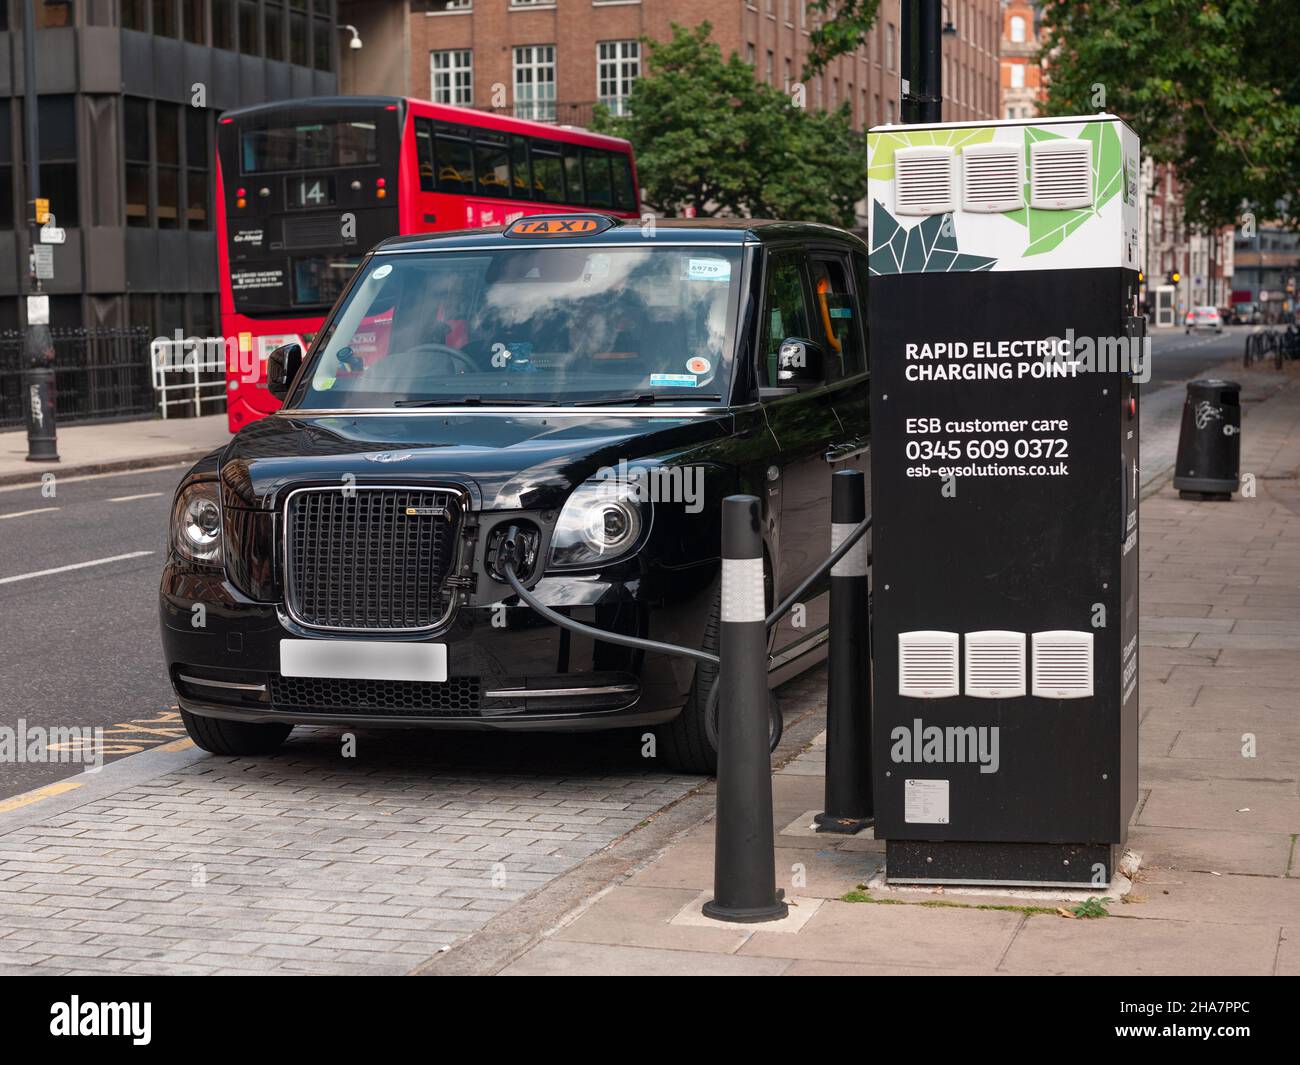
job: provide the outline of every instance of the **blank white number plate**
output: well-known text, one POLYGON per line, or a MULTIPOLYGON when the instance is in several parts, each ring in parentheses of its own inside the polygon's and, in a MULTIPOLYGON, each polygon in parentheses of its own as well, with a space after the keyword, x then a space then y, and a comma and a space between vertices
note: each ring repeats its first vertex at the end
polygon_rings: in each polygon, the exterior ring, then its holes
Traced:
POLYGON ((280 646, 280 673, 285 676, 348 679, 442 682, 447 680, 447 648, 445 644, 398 642, 282 639, 280 646))

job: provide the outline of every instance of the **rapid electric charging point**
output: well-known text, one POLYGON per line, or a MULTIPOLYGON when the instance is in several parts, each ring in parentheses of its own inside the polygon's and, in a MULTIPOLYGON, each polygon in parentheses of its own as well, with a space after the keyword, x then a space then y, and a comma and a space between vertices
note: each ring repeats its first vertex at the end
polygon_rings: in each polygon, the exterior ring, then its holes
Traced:
POLYGON ((1137 797, 1138 667, 1138 383, 1144 375, 1144 320, 1137 317, 1140 147, 1136 135, 1119 118, 1101 116, 875 128, 869 132, 871 452, 874 571, 873 782, 877 838, 885 839, 888 882, 1105 887, 1113 877, 1137 797))

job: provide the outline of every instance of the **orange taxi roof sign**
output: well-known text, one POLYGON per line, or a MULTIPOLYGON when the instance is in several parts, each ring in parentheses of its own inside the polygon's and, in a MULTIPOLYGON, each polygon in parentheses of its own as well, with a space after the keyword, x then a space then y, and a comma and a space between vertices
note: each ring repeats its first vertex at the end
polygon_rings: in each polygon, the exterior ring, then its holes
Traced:
POLYGON ((551 215, 523 217, 510 224, 504 232, 504 236, 535 238, 590 236, 610 228, 615 223, 608 215, 551 215))

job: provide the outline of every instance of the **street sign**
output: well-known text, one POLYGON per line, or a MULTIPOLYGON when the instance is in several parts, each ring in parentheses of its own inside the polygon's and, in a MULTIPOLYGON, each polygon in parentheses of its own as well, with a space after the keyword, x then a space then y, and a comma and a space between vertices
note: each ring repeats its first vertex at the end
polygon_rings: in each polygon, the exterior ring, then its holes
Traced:
POLYGON ((54 276, 54 250, 52 245, 46 244, 36 244, 32 250, 35 278, 42 280, 51 280, 54 276))
POLYGON ((27 319, 28 325, 49 325, 49 296, 43 294, 27 296, 27 319))
POLYGON ((54 245, 66 243, 66 230, 55 225, 55 216, 51 213, 47 213, 39 233, 40 243, 54 245))

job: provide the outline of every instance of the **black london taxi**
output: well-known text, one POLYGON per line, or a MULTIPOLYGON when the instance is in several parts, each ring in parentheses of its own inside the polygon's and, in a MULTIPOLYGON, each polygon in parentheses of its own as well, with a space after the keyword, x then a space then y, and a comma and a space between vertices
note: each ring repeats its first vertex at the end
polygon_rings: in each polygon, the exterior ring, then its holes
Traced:
MULTIPOLYGON (((543 619, 513 593, 502 570, 509 543, 522 584, 546 606, 597 628, 695 648, 716 649, 720 570, 720 500, 739 491, 762 499, 769 603, 793 590, 830 553, 830 475, 840 468, 863 467, 869 440, 865 320, 867 247, 848 232, 820 224, 737 220, 635 222, 595 215, 528 217, 502 229, 392 238, 366 256, 307 352, 285 345, 268 358, 268 386, 284 405, 193 466, 177 489, 160 592, 161 629, 167 667, 190 737, 219 755, 269 752, 298 724, 534 730, 654 729, 657 756, 677 772, 714 771, 716 728, 705 713, 714 671, 691 660, 590 639, 543 619)), ((824 658, 828 607, 825 585, 772 630, 768 665, 773 686, 824 658)))

